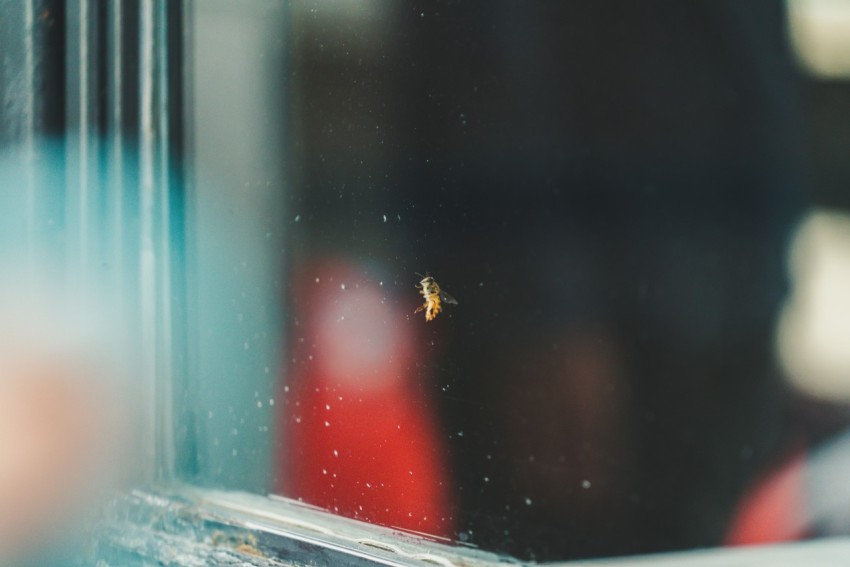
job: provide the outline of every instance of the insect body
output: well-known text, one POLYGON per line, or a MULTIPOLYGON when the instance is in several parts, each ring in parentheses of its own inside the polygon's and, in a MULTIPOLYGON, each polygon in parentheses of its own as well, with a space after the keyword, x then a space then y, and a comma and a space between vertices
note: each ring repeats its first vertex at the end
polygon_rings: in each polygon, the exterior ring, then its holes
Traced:
POLYGON ((439 285, 433 277, 426 275, 422 279, 416 286, 425 300, 425 303, 417 308, 415 313, 425 310, 425 315, 426 321, 432 321, 443 309, 442 303, 451 304, 459 303, 451 296, 441 289, 439 285))

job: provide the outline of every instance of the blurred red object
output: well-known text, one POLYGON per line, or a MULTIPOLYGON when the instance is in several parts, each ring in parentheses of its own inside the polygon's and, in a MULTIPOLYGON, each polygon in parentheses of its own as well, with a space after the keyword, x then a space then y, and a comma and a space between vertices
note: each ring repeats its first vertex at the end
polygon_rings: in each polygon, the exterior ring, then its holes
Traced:
POLYGON ((449 537, 452 525, 449 505, 447 460, 427 391, 420 382, 428 371, 418 364, 416 323, 425 323, 411 316, 418 301, 411 286, 411 304, 397 302, 387 286, 341 260, 304 270, 294 292, 294 325, 291 330, 291 363, 281 398, 285 400, 281 411, 282 449, 278 455, 278 492, 342 515, 386 526, 449 537))
POLYGON ((809 515, 806 504, 804 482, 807 458, 806 449, 799 449, 757 481, 746 493, 731 524, 724 543, 729 546, 760 544, 799 540, 809 535, 806 528, 809 515))

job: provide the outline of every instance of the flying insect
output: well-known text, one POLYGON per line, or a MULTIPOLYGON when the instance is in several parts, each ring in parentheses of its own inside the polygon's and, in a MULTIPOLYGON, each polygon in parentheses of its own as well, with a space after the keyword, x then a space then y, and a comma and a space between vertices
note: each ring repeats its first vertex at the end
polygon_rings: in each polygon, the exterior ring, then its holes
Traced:
POLYGON ((416 274, 423 278, 416 286, 425 300, 425 302, 414 311, 417 313, 424 310, 426 321, 432 321, 443 309, 443 304, 458 304, 457 300, 449 294, 443 290, 432 276, 416 274))

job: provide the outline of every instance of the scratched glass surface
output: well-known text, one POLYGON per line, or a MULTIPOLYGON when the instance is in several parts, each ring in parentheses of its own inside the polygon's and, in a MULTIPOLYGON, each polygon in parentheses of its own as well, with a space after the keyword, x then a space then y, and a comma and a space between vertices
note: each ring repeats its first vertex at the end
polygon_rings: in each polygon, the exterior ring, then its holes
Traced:
POLYGON ((208 0, 192 3, 186 105, 191 185, 186 200, 188 383, 179 404, 182 473, 197 484, 284 495, 342 515, 536 560, 617 555, 804 537, 842 531, 822 491, 837 484, 831 476, 818 490, 800 480, 798 466, 819 462, 822 443, 845 428, 848 361, 835 337, 847 337, 848 220, 847 169, 836 146, 850 106, 847 83, 806 74, 799 51, 816 20, 801 2, 602 2, 318 1, 232 3, 208 0), (788 504, 769 514, 782 520, 766 521, 765 502, 788 504))

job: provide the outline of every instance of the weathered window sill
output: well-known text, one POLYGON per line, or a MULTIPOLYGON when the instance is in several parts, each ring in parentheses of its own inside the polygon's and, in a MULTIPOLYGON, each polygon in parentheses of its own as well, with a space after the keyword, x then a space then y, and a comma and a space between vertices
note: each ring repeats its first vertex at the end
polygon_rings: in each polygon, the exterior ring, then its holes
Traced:
POLYGON ((106 517, 96 531, 96 556, 99 565, 140 565, 193 566, 226 565, 262 566, 295 565, 401 565, 476 566, 518 563, 513 560, 475 549, 452 546, 416 535, 347 519, 292 501, 237 492, 225 492, 179 487, 170 492, 136 490, 120 497, 111 504, 106 517))

